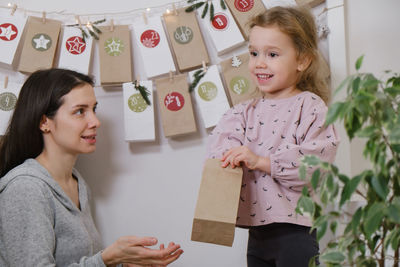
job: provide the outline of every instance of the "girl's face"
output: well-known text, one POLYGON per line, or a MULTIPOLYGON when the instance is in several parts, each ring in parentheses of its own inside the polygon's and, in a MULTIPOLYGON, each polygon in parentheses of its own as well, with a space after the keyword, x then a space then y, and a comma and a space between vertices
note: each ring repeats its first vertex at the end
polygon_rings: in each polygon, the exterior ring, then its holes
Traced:
POLYGON ((41 127, 45 127, 50 130, 43 135, 49 135, 48 142, 45 143, 46 149, 50 149, 73 155, 84 153, 89 153, 94 151, 96 147, 96 134, 97 128, 101 125, 95 113, 97 102, 95 96, 93 86, 86 84, 81 86, 73 88, 69 93, 63 96, 63 103, 57 111, 53 119, 45 118, 45 122, 41 124, 41 127))
POLYGON ((249 47, 250 57, 248 66, 252 78, 260 90, 264 93, 267 98, 284 98, 297 93, 296 84, 299 71, 303 71, 303 64, 297 60, 297 53, 290 37, 284 33, 276 26, 272 26, 264 27, 256 26, 251 29, 249 40, 249 47))

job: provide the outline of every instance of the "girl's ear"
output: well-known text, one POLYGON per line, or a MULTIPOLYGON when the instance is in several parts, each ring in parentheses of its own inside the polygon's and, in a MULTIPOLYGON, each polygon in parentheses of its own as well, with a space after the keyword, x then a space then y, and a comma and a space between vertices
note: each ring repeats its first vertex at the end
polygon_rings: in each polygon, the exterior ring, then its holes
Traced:
POLYGON ((306 55, 299 57, 297 69, 300 73, 301 72, 307 69, 309 66, 311 62, 311 57, 307 55, 306 55))
POLYGON ((40 127, 39 125, 40 130, 44 133, 48 133, 50 131, 49 122, 49 118, 47 116, 43 115, 40 122, 40 127))

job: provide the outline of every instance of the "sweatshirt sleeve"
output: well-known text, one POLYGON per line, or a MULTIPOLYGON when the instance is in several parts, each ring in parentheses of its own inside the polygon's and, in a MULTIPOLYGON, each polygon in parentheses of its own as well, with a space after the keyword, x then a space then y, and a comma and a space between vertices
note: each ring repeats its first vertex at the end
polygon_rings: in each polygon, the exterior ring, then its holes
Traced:
POLYGON ((217 125, 210 134, 207 141, 206 154, 206 158, 222 158, 223 154, 227 151, 232 148, 237 147, 242 145, 244 140, 245 126, 244 114, 245 112, 244 105, 240 104, 230 109, 224 114, 220 120, 217 125))
MULTIPOLYGON (((271 177, 277 179, 282 185, 292 189, 301 191, 304 185, 305 185, 309 182, 299 179, 299 167, 301 163, 301 158, 307 155, 314 155, 318 157, 323 161, 332 162, 334 161, 339 141, 334 125, 324 126, 327 108, 322 101, 318 104, 310 107, 303 110, 303 114, 295 134, 296 136, 296 144, 285 142, 280 145, 280 150, 270 156, 271 162, 271 177)), ((309 174, 313 173, 313 169, 308 169, 309 174)))
MULTIPOLYGON (((48 199, 40 186, 29 179, 14 178, 1 193, 0 204, 0 241, 3 242, 5 249, 0 253, 9 266, 56 266, 56 262, 53 255, 56 245, 54 227, 54 215, 52 211, 52 202, 48 199)), ((79 262, 70 266, 97 266, 105 267, 100 252, 90 257, 83 257, 79 262)))

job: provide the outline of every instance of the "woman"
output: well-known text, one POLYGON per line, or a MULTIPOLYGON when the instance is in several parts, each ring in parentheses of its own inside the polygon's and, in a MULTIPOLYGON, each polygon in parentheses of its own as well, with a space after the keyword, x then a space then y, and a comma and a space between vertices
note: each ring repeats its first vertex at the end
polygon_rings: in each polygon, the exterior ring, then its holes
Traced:
POLYGON ((92 219, 89 202, 89 193, 86 183, 73 167, 79 154, 93 152, 96 147, 96 134, 100 123, 95 114, 97 104, 94 92, 92 78, 73 71, 61 69, 51 69, 34 72, 26 81, 23 86, 7 131, 0 144, 0 205, 0 266, 114 266, 121 263, 127 263, 142 266, 166 265, 176 260, 183 252, 177 244, 171 243, 166 249, 162 244, 159 250, 146 248, 157 243, 156 238, 141 238, 133 236, 122 237, 102 251, 100 238, 92 219))

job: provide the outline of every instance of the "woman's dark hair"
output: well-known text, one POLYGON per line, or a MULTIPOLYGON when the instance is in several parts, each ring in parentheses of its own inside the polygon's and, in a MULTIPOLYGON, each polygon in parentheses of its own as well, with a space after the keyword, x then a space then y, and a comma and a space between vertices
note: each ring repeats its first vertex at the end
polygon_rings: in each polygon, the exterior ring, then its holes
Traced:
POLYGON ((0 177, 4 176, 9 170, 22 163, 29 158, 35 158, 43 151, 44 145, 43 136, 39 126, 44 115, 50 119, 54 117, 58 109, 63 103, 63 96, 69 93, 74 88, 87 84, 94 85, 93 81, 91 77, 71 70, 52 68, 54 69, 40 70, 35 72, 30 75, 22 86, 13 115, 9 123, 7 130, 0 143, 0 177))

